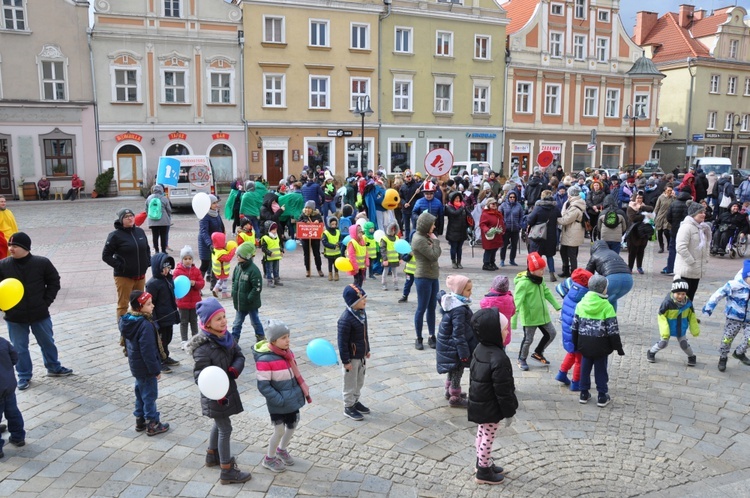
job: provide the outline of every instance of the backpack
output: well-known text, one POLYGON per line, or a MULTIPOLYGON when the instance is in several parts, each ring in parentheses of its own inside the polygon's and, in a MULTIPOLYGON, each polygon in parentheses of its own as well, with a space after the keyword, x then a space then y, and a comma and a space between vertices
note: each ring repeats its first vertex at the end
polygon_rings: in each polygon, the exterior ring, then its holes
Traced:
POLYGON ((604 220, 603 222, 606 227, 613 229, 618 226, 620 221, 617 213, 614 209, 610 209, 604 213, 604 220))
POLYGON ((148 218, 151 220, 160 220, 162 217, 162 203, 160 197, 154 197, 149 201, 148 208, 147 213, 148 211, 148 218))

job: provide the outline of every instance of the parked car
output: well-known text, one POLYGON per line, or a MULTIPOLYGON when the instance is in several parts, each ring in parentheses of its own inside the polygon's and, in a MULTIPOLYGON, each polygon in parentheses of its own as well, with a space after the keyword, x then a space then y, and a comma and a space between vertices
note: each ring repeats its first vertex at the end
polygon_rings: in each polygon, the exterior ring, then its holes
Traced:
POLYGON ((750 176, 750 169, 733 169, 732 172, 733 179, 733 183, 736 188, 739 184, 750 176))
POLYGON ((457 161, 453 163, 450 175, 452 177, 459 175, 463 176, 464 172, 471 174, 472 170, 476 168, 481 175, 486 171, 488 172, 492 170, 491 166, 488 162, 474 161, 457 161))

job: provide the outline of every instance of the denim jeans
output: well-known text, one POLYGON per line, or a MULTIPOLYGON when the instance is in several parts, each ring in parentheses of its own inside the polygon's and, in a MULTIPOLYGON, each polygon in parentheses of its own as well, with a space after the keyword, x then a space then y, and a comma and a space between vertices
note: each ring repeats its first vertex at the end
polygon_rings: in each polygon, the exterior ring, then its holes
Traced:
POLYGON ((279 260, 272 261, 264 261, 264 268, 265 276, 269 282, 270 281, 275 279, 279 279, 279 260))
POLYGON ((411 213, 406 210, 407 209, 402 209, 402 226, 403 224, 402 232, 407 240, 408 241, 410 240, 411 232, 411 213))
POLYGON ((674 273, 674 267, 676 256, 676 234, 672 233, 669 240, 668 251, 668 256, 667 263, 664 269, 665 273, 674 273))
MULTIPOLYGON (((10 438, 16 441, 21 441, 25 439, 26 433, 24 429, 24 422, 23 417, 18 407, 15 392, 13 392, 0 399, 0 419, 4 416, 7 421, 7 427, 10 434, 10 438)), ((5 441, 0 437, 0 451, 1 453, 5 441)))
POLYGON ((437 296, 439 289, 439 280, 435 279, 421 278, 415 278, 415 283, 417 295, 417 308, 414 320, 417 338, 422 339, 423 320, 426 312, 428 331, 430 336, 435 336, 435 326, 436 314, 437 296))
POLYGON ((135 403, 135 409, 133 413, 135 417, 141 417, 151 421, 159 421, 159 413, 156 407, 156 401, 158 397, 158 382, 156 376, 150 377, 135 377, 135 387, 134 389, 136 398, 135 403))
POLYGON ((328 223, 327 220, 328 216, 336 212, 336 208, 335 201, 331 200, 322 204, 321 211, 322 216, 326 227, 328 227, 328 223))
POLYGON ((43 360, 44 364, 48 371, 54 373, 60 371, 62 366, 58 359, 58 352, 54 342, 51 317, 44 318, 46 319, 31 323, 17 323, 6 321, 11 342, 18 353, 18 361, 16 368, 19 380, 31 380, 33 367, 29 351, 29 330, 31 330, 42 352, 43 360))
POLYGON ((450 253, 451 261, 458 263, 462 261, 462 255, 463 241, 449 241, 450 247, 450 253))
POLYGON ((415 279, 413 274, 406 274, 405 272, 405 281, 403 291, 403 296, 408 297, 410 293, 412 285, 414 284, 415 279))
POLYGON ((607 241, 606 243, 609 249, 610 249, 618 254, 620 254, 622 244, 620 243, 622 242, 611 242, 607 241))
POLYGON ((264 336, 264 330, 259 315, 258 309, 253 309, 248 311, 236 311, 235 318, 232 327, 232 331, 231 333, 237 343, 239 343, 242 330, 242 326, 247 316, 249 316, 256 335, 264 336))
POLYGON ((231 459, 230 441, 232 430, 232 425, 229 417, 214 417, 214 425, 210 431, 208 445, 210 449, 217 449, 219 454, 219 460, 221 464, 229 464, 231 459))
POLYGON ((626 295, 633 288, 633 278, 631 274, 627 273, 617 273, 606 276, 608 284, 607 291, 607 298, 617 312, 617 301, 626 295))
POLYGON ((580 385, 581 391, 589 391, 591 387, 591 370, 594 369, 596 388, 599 393, 604 394, 608 394, 608 381, 607 362, 608 356, 603 356, 594 358, 582 356, 581 362, 580 385))

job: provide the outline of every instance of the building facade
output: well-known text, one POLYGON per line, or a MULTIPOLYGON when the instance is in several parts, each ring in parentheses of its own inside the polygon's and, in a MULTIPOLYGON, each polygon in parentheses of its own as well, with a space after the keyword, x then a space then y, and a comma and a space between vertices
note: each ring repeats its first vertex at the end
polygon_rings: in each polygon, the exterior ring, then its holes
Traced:
POLYGON ((86 32, 88 27, 88 1, 69 0, 52 2, 29 2, 25 1, 3 2, 0 29, 0 194, 11 196, 21 193, 23 182, 37 182, 41 176, 47 176, 54 187, 69 188, 72 175, 76 174, 92 187, 98 172, 94 94, 91 78, 90 61, 86 32))
POLYGON ((220 0, 176 0, 162 1, 96 0, 95 5, 95 23, 92 32, 92 46, 99 113, 102 167, 115 167, 115 176, 120 191, 134 191, 153 184, 160 156, 189 154, 211 156, 216 182, 228 182, 234 177, 247 176, 246 137, 242 116, 243 98, 241 42, 242 12, 239 6, 220 0))

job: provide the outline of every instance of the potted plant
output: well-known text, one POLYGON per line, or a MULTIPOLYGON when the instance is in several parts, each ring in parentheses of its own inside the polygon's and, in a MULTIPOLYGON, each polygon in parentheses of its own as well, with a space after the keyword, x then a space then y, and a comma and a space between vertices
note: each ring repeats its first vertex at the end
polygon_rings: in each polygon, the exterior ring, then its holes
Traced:
POLYGON ((110 167, 97 176, 94 187, 94 192, 92 192, 92 197, 95 198, 100 196, 105 197, 106 196, 111 182, 114 176, 114 168, 110 167))
POLYGON ((68 174, 66 165, 61 163, 57 163, 59 164, 55 164, 52 168, 53 176, 67 176, 68 174))

